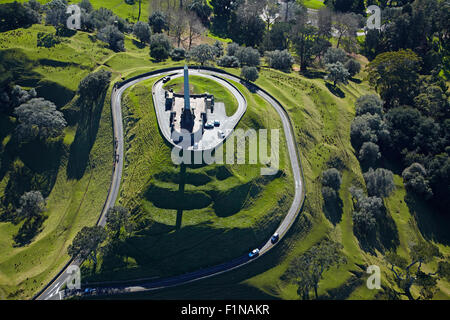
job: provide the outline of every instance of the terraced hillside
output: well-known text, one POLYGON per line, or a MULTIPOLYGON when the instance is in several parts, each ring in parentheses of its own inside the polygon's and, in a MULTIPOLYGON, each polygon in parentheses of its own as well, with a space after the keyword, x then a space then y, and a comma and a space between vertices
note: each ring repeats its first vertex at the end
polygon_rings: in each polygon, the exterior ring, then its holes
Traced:
MULTIPOLYGON (((170 158, 171 149, 159 134, 151 96, 151 87, 155 80, 148 80, 133 87, 126 92, 124 102, 126 107, 124 120, 127 126, 127 136, 126 166, 119 203, 135 212, 133 219, 138 231, 119 248, 103 258, 99 273, 90 277, 86 281, 108 281, 180 274, 232 259, 257 246, 273 232, 292 202, 293 184, 284 139, 281 139, 280 170, 275 176, 260 176, 260 164, 191 166, 182 167, 174 165, 170 158)), ((272 108, 240 84, 234 83, 244 93, 248 102, 248 110, 237 127, 244 129, 279 129, 282 137, 281 122, 272 108)), ((217 86, 209 86, 209 92, 219 98, 225 89, 217 86)), ((192 86, 197 87, 197 77, 192 77, 192 86)))

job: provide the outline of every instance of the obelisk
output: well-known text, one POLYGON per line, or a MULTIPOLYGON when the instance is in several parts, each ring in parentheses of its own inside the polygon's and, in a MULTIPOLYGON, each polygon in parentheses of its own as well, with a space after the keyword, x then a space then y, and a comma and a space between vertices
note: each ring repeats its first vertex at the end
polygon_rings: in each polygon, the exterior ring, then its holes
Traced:
POLYGON ((184 67, 184 99, 185 103, 184 105, 185 111, 190 111, 190 105, 189 80, 189 76, 188 67, 186 64, 184 67))

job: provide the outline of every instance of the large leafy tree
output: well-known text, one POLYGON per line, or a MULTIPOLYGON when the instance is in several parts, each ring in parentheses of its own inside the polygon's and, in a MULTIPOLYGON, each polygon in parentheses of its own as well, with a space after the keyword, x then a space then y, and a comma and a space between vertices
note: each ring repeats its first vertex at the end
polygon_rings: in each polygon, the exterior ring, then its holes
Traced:
POLYGON ((17 211, 16 218, 19 220, 28 219, 39 218, 46 209, 45 208, 46 204, 41 192, 37 191, 31 191, 23 194, 20 199, 19 203, 20 205, 17 211))
POLYGON ((416 94, 419 75, 419 67, 420 59, 412 50, 400 50, 395 52, 388 52, 380 54, 371 62, 367 65, 368 77, 369 81, 379 93, 381 97, 385 102, 386 108, 402 105, 408 105, 412 103, 413 98, 416 94))
POLYGON ((437 247, 431 244, 425 242, 421 242, 411 246, 411 260, 409 261, 403 257, 397 254, 392 252, 386 255, 386 260, 389 264, 390 268, 401 291, 399 294, 405 296, 410 300, 416 300, 411 291, 413 286, 417 286, 420 290, 418 299, 431 299, 433 296, 436 289, 437 281, 439 276, 448 277, 448 269, 445 264, 440 263, 437 272, 426 272, 422 270, 422 265, 442 256, 437 247))
POLYGON ((369 196, 388 197, 392 193, 395 188, 393 177, 393 173, 386 169, 378 168, 374 171, 371 167, 364 175, 364 179, 365 179, 369 196))
POLYGON ((138 21, 133 27, 133 32, 136 37, 142 42, 140 43, 147 43, 150 41, 151 31, 149 26, 147 23, 140 21, 138 21))
POLYGON ((67 124, 62 113, 56 109, 56 107, 53 103, 42 98, 34 98, 14 109, 14 115, 18 118, 19 124, 16 129, 20 140, 24 141, 35 138, 44 139, 51 137, 56 137, 62 134, 63 130, 67 124))
POLYGON ((325 240, 312 247, 302 255, 294 259, 288 270, 289 277, 298 287, 298 292, 304 300, 309 299, 310 290, 314 290, 316 300, 318 297, 318 291, 319 281, 323 278, 323 273, 333 266, 345 263, 347 262, 341 251, 343 245, 329 240, 325 240))
POLYGON ((202 44, 192 48, 189 52, 189 58, 199 63, 203 66, 206 62, 214 60, 215 56, 215 51, 213 47, 207 44, 202 44))
POLYGON ((79 95, 80 93, 81 98, 90 101, 95 101, 102 93, 106 89, 110 82, 111 72, 106 70, 100 70, 100 71, 92 73, 85 77, 80 83, 78 89, 79 95))
POLYGON ((106 239, 106 232, 104 228, 100 226, 95 226, 91 227, 83 227, 77 234, 74 239, 72 243, 68 248, 68 254, 74 259, 79 259, 81 260, 88 259, 94 262, 94 269, 97 264, 97 253, 100 246, 106 239))

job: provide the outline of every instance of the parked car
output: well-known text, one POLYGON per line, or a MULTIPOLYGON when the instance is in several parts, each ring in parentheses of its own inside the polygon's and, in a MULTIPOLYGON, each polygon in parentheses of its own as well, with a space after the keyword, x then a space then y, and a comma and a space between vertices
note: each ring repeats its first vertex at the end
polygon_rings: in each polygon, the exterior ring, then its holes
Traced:
POLYGON ((164 82, 162 83, 166 83, 172 79, 168 76, 165 76, 162 81, 164 82))
POLYGON ((220 121, 219 120, 215 120, 214 122, 214 126, 218 127, 219 125, 220 127, 220 121))
POLYGON ((204 125, 205 129, 210 129, 214 128, 214 125, 210 122, 208 122, 204 125))
POLYGON ((193 148, 195 150, 199 149, 198 148, 198 144, 199 143, 195 142, 193 148))
POLYGON ((260 251, 257 247, 256 249, 252 250, 249 254, 249 258, 253 258, 258 256, 260 251))
POLYGON ((225 137, 225 135, 223 131, 221 130, 219 130, 218 133, 219 138, 224 139, 225 137))
POLYGON ((273 244, 275 244, 279 239, 279 235, 278 233, 274 233, 271 238, 272 245, 273 244))

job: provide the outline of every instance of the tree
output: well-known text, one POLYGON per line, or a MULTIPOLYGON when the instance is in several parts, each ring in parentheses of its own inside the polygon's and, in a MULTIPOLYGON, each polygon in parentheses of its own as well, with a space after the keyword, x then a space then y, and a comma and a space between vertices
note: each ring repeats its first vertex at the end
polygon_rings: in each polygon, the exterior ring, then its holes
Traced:
POLYGON ((171 14, 170 26, 170 30, 175 38, 177 43, 177 47, 180 47, 183 34, 185 31, 187 27, 187 12, 182 8, 181 8, 174 10, 171 14))
POLYGON ((364 13, 365 7, 365 5, 364 0, 325 0, 324 3, 328 6, 339 12, 351 12, 360 13, 360 14, 364 13))
POLYGON ((341 62, 337 62, 335 63, 326 65, 328 73, 326 77, 326 79, 331 81, 333 82, 333 86, 336 87, 336 84, 341 83, 347 84, 348 83, 348 79, 350 75, 346 68, 343 66, 341 62))
POLYGON ((92 12, 93 11, 93 7, 89 0, 81 0, 81 2, 79 4, 80 9, 82 9, 86 11, 88 13, 92 12))
POLYGON ((344 66, 348 71, 351 77, 353 77, 360 72, 361 68, 361 67, 360 63, 353 59, 348 59, 344 66))
POLYGON ((229 30, 229 24, 232 16, 240 3, 240 1, 230 0, 212 0, 209 2, 211 6, 213 11, 212 28, 215 33, 219 35, 226 35, 229 30))
POLYGON ((323 273, 328 270, 333 266, 346 263, 346 258, 341 254, 342 244, 328 240, 324 240, 321 242, 313 246, 301 256, 297 258, 295 258, 289 267, 288 272, 290 278, 298 287, 298 291, 304 300, 309 299, 309 292, 314 289, 315 297, 318 300, 318 289, 319 283, 323 276, 323 273))
POLYGON ((318 10, 317 25, 318 23, 318 35, 321 37, 326 38, 330 38, 332 35, 332 11, 328 8, 323 8, 318 10))
POLYGON ((390 138, 390 131, 388 130, 388 126, 380 115, 376 114, 365 113, 365 114, 355 117, 351 125, 350 135, 352 144, 356 150, 359 150, 364 142, 371 142, 376 143, 379 145, 387 144, 390 138))
POLYGON ((363 175, 366 183, 367 189, 369 196, 388 197, 392 193, 395 188, 393 177, 393 173, 387 169, 379 168, 375 170, 371 168, 363 175))
POLYGON ((354 210, 352 216, 354 227, 354 231, 356 236, 360 239, 368 240, 375 235, 377 218, 381 218, 385 210, 384 204, 382 199, 375 196, 367 197, 361 189, 353 187, 350 188, 350 192, 354 201, 354 210))
POLYGON ((399 287, 402 291, 397 293, 405 296, 410 300, 416 300, 411 291, 413 286, 416 286, 420 288, 420 299, 430 299, 433 297, 437 281, 435 276, 438 272, 432 273, 433 272, 427 273, 422 270, 422 265, 429 262, 438 257, 442 257, 442 255, 437 247, 424 241, 411 246, 411 262, 395 253, 391 252, 385 256, 386 260, 390 266, 392 272, 399 287))
POLYGON ((252 67, 244 66, 241 71, 241 77, 245 79, 246 81, 253 82, 257 80, 259 76, 258 71, 256 67, 252 67))
POLYGON ((45 5, 46 17, 46 23, 55 26, 53 27, 57 27, 61 26, 66 27, 67 19, 71 15, 67 13, 67 8, 68 4, 67 4, 66 0, 52 0, 52 1, 48 3, 45 5))
POLYGON ((330 47, 326 52, 324 55, 323 59, 325 64, 333 64, 339 62, 342 64, 346 63, 348 59, 346 52, 343 49, 330 47))
POLYGON ((78 89, 79 94, 82 99, 87 100, 91 102, 96 101, 102 93, 109 85, 111 76, 111 72, 103 69, 96 72, 92 73, 87 76, 81 80, 78 89))
POLYGON ((336 31, 338 39, 337 44, 337 48, 339 48, 341 41, 343 37, 347 37, 352 38, 356 37, 356 32, 359 26, 359 20, 357 16, 353 13, 339 13, 334 16, 334 21, 333 26, 336 31))
MULTIPOLYGON (((256 67, 260 65, 260 58, 261 58, 259 53, 256 49, 248 47, 239 47, 236 52, 235 55, 239 60, 241 64, 242 65, 256 67)), ((228 54, 230 55, 230 50, 228 50, 228 54)))
POLYGON ((288 23, 276 21, 272 26, 270 30, 266 31, 265 36, 263 40, 262 47, 265 51, 282 50, 287 49, 289 40, 288 35, 291 27, 288 23))
POLYGON ((360 161, 371 167, 372 167, 381 156, 378 145, 372 142, 364 142, 360 150, 358 157, 360 161))
POLYGON ((265 23, 261 18, 263 6, 262 7, 258 0, 247 0, 246 2, 242 2, 236 11, 236 14, 232 16, 231 22, 232 28, 230 28, 230 34, 232 39, 239 44, 244 44, 249 47, 254 47, 260 44, 263 39, 265 28, 265 23))
POLYGON ((298 7, 300 8, 297 12, 295 22, 291 27, 290 36, 289 36, 293 44, 295 50, 300 60, 300 71, 306 71, 307 66, 311 63, 313 59, 314 49, 314 45, 317 38, 317 29, 308 23, 308 18, 306 10, 304 7, 298 7))
POLYGON ((201 36, 205 32, 205 28, 204 27, 196 15, 190 12, 187 16, 187 22, 188 42, 188 50, 190 50, 192 45, 193 41, 201 36))
POLYGON ((20 140, 25 141, 35 138, 44 139, 51 137, 56 137, 62 134, 67 124, 62 113, 58 111, 53 103, 42 98, 34 98, 14 109, 14 115, 18 118, 19 124, 16 129, 20 140))
POLYGON ((355 103, 356 112, 356 116, 360 116, 364 114, 368 113, 372 115, 377 115, 382 116, 382 110, 383 102, 378 96, 373 94, 368 94, 370 95, 364 95, 358 98, 355 103))
POLYGON ((141 43, 147 43, 150 41, 151 33, 150 27, 147 23, 139 21, 133 26, 133 32, 135 36, 139 39, 141 43))
POLYGON ((322 185, 327 186, 337 191, 340 187, 342 180, 340 172, 335 168, 330 168, 322 173, 322 185))
POLYGON ((270 28, 279 16, 280 10, 280 3, 276 0, 265 0, 261 6, 263 7, 262 17, 265 22, 266 26, 266 30, 269 32, 270 28))
POLYGON ((19 204, 20 205, 17 210, 16 217, 19 221, 25 219, 41 218, 40 217, 44 211, 45 212, 46 203, 40 191, 31 191, 23 194, 20 199, 19 204))
POLYGON ((128 234, 133 230, 133 225, 130 220, 130 215, 129 210, 125 208, 120 206, 115 206, 108 209, 106 216, 106 229, 111 233, 111 237, 115 240, 118 240, 122 234, 128 234))
POLYGON ((240 46, 236 43, 232 42, 227 45, 227 55, 232 56, 236 56, 237 53, 240 48, 240 46))
POLYGON ((124 35, 116 26, 112 25, 107 25, 107 26, 98 31, 97 37, 102 41, 108 43, 110 49, 116 52, 118 52, 125 51, 124 42, 124 35))
POLYGON ((294 63, 294 60, 292 56, 288 51, 289 50, 278 51, 280 50, 277 50, 273 51, 269 51, 265 53, 266 59, 270 67, 273 68, 286 71, 290 71, 293 63, 294 63))
POLYGON ((94 270, 96 269, 97 261, 97 253, 100 246, 106 239, 106 232, 104 228, 100 226, 94 226, 92 227, 83 227, 77 234, 74 239, 72 243, 68 248, 68 253, 73 259, 77 259, 82 260, 88 259, 94 262, 94 270))
POLYGON ((214 48, 215 54, 214 52, 216 58, 220 58, 224 54, 224 50, 223 45, 221 41, 216 40, 213 45, 213 50, 214 48))
POLYGON ((150 56, 156 60, 158 61, 162 61, 168 58, 172 47, 168 38, 165 34, 159 33, 155 33, 157 34, 152 35, 150 41, 150 56))
POLYGON ((191 11, 195 12, 198 17, 201 21, 204 26, 208 26, 209 24, 209 18, 212 12, 211 8, 208 4, 206 0, 193 0, 188 7, 191 11))
POLYGON ((217 61, 217 64, 222 67, 238 68, 240 67, 240 63, 238 58, 234 56, 230 56, 226 55, 222 57, 217 61))
POLYGON ((385 107, 392 107, 411 104, 416 93, 418 80, 418 74, 420 59, 415 53, 410 50, 402 50, 395 52, 388 52, 380 54, 371 62, 367 65, 368 77, 370 84, 373 85, 385 102, 385 107))
POLYGON ((184 60, 186 56, 186 51, 182 48, 175 48, 171 51, 170 56, 173 61, 177 61, 184 60))
POLYGON ((149 24, 153 30, 154 33, 160 33, 168 28, 168 24, 166 15, 163 12, 159 11, 155 11, 150 15, 149 20, 149 24))
POLYGON ((40 14, 29 6, 16 2, 6 3, 0 4, 0 32, 2 32, 22 27, 26 28, 36 23, 40 23, 40 14))
POLYGON ((206 62, 214 60, 215 56, 215 50, 210 45, 206 44, 202 44, 192 48, 189 52, 189 58, 199 63, 203 66, 206 62))
POLYGON ((433 193, 429 185, 429 181, 426 179, 427 173, 425 168, 421 164, 417 163, 413 163, 413 164, 405 169, 402 173, 404 184, 406 189, 419 195, 424 197, 426 199, 430 199, 433 193))

